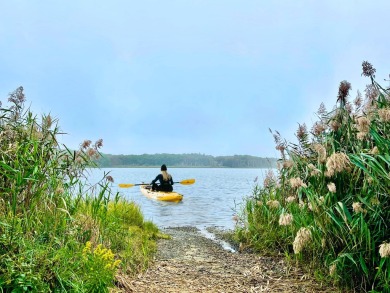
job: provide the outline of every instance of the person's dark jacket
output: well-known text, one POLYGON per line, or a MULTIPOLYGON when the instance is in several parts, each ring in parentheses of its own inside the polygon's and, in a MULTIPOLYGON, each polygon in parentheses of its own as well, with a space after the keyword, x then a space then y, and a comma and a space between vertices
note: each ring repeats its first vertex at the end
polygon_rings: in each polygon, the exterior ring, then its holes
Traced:
POLYGON ((156 176, 156 178, 151 182, 152 188, 153 190, 166 191, 172 191, 173 189, 172 185, 174 184, 172 177, 172 175, 168 181, 163 180, 163 176, 164 175, 160 174, 156 176), (159 181, 160 185, 157 185, 156 182, 159 181))

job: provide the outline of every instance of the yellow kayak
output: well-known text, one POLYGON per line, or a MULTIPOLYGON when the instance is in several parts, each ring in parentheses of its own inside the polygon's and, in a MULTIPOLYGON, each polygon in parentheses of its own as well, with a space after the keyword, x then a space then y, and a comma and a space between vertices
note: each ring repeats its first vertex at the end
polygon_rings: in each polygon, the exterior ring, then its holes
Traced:
POLYGON ((179 202, 183 199, 183 195, 173 191, 174 192, 157 191, 153 191, 145 187, 150 187, 150 185, 141 185, 140 188, 142 194, 147 197, 153 199, 163 201, 175 202, 179 202))

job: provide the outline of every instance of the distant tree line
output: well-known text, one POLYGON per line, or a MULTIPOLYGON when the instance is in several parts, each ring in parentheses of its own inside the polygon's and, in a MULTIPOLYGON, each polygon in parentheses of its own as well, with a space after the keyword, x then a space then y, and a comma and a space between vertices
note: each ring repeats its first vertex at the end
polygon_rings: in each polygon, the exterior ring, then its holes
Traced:
POLYGON ((153 154, 131 155, 119 155, 103 154, 101 158, 97 160, 98 167, 152 167, 159 166, 164 163, 170 167, 215 167, 238 168, 275 168, 277 160, 276 158, 266 158, 247 155, 221 156, 216 156, 216 157, 209 155, 192 153, 190 154, 153 154))

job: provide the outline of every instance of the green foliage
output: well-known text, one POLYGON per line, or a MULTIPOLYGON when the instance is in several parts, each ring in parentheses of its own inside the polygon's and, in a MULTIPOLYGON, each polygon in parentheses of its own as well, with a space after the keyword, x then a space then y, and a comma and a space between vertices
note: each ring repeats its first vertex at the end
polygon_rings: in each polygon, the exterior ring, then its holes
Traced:
POLYGON ((273 168, 276 166, 277 158, 264 158, 246 155, 220 156, 215 157, 210 155, 198 154, 161 154, 125 155, 117 155, 103 154, 102 157, 97 160, 97 164, 101 167, 145 167, 160 166, 162 161, 171 167, 215 167, 238 168, 273 168))
POLYGON ((74 151, 58 144, 56 137, 59 131, 56 121, 49 116, 43 116, 39 119, 28 109, 24 108, 25 96, 21 87, 9 95, 10 106, 3 108, 0 102, 0 287, 2 292, 108 292, 108 288, 114 286, 115 277, 119 269, 129 274, 145 268, 151 255, 155 250, 155 240, 159 231, 152 223, 144 222, 140 209, 132 202, 126 201, 111 192, 110 185, 113 179, 107 173, 98 184, 90 185, 86 178, 86 171, 100 155, 99 148, 103 145, 100 139, 94 145, 89 139, 82 143, 79 150, 74 151))
POLYGON ((304 263, 316 266, 316 274, 319 278, 332 280, 341 286, 359 290, 378 292, 390 292, 390 116, 390 93, 375 82, 373 75, 374 70, 368 63, 363 63, 364 74, 371 78, 372 84, 367 87, 364 104, 359 93, 353 104, 347 100, 351 84, 345 81, 340 84, 338 100, 340 106, 327 113, 322 104, 318 113, 319 121, 315 123, 309 135, 304 124, 300 126, 297 132, 298 144, 289 144, 282 140, 278 132, 274 134, 277 149, 281 151, 278 176, 270 172, 265 179, 262 187, 256 186, 252 197, 248 199, 241 217, 241 225, 237 227, 236 236, 240 241, 248 243, 257 251, 279 251, 304 263))

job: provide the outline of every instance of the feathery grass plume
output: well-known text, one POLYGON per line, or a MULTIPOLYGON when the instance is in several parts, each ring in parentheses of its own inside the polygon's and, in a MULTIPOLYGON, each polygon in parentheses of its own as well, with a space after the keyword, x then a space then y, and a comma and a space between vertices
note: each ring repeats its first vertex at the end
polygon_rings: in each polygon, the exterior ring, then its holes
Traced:
POLYGON ((356 119, 356 128, 357 128, 359 132, 366 133, 370 132, 369 131, 371 122, 370 121, 367 117, 363 116, 356 119))
POLYGON ((317 143, 313 145, 314 150, 317 152, 318 156, 318 160, 321 164, 322 163, 326 162, 326 155, 327 157, 326 148, 322 145, 317 143))
POLYGON ((103 147, 103 139, 98 139, 95 143, 94 147, 96 148, 94 149, 98 149, 102 147, 103 147))
POLYGON ((93 148, 88 148, 86 152, 88 156, 92 158, 93 156, 94 158, 97 154, 97 151, 93 148))
POLYGON ((368 134, 369 133, 362 132, 358 132, 357 135, 357 139, 363 141, 367 138, 368 134))
POLYGON ((314 136, 320 136, 326 129, 326 128, 323 123, 319 122, 315 122, 315 123, 312 128, 311 132, 312 132, 314 136))
POLYGON ((330 127, 334 132, 335 130, 335 132, 339 130, 341 125, 340 122, 336 121, 337 120, 332 120, 330 123, 330 127))
POLYGON ((308 228, 302 227, 301 227, 297 233, 293 243, 293 249, 295 254, 299 254, 301 252, 308 242, 310 242, 312 236, 311 232, 308 228))
POLYGON ((291 152, 296 154, 296 155, 305 157, 309 155, 309 149, 308 151, 309 141, 309 135, 307 129, 307 127, 305 123, 301 124, 297 124, 299 125, 296 133, 296 136, 298 140, 298 145, 295 145, 295 144, 291 146, 291 152))
POLYGON ((108 175, 104 177, 106 178, 106 180, 112 183, 114 182, 114 180, 112 176, 108 175))
POLYGON ((82 144, 80 146, 81 149, 85 149, 89 148, 92 142, 91 140, 84 140, 82 144))
POLYGON ((335 276, 336 271, 337 267, 335 262, 334 264, 332 264, 329 268, 329 275, 331 276, 335 276))
POLYGON ((285 160, 284 162, 283 160, 283 168, 288 169, 290 169, 293 165, 293 161, 289 160, 285 160))
POLYGON ((329 177, 333 176, 335 173, 339 173, 343 171, 347 171, 350 169, 350 165, 351 163, 348 157, 345 153, 334 153, 328 158, 326 163, 327 171, 325 175, 329 177))
POLYGON ((390 256, 390 243, 383 243, 378 247, 380 247, 379 249, 379 253, 382 259, 383 258, 389 258, 390 256))
POLYGON ((310 174, 312 176, 317 176, 322 173, 321 172, 320 170, 316 168, 317 169, 312 170, 310 174))
POLYGON ((296 178, 290 178, 289 182, 292 188, 296 188, 305 187, 306 189, 307 185, 302 181, 302 179, 298 177, 296 178))
POLYGON ((351 89, 351 84, 345 80, 341 82, 339 86, 339 90, 337 98, 337 102, 339 102, 341 108, 345 107, 345 106, 347 102, 347 98, 351 89))
POLYGON ((312 176, 316 176, 321 173, 321 171, 315 167, 311 162, 308 166, 309 172, 310 170, 310 175, 312 176))
POLYGON ((303 125, 299 124, 298 129, 296 133, 296 137, 297 136, 299 140, 304 140, 307 136, 307 128, 305 122, 303 125))
POLYGON ((99 155, 97 151, 93 148, 88 148, 86 152, 89 157, 92 158, 97 158, 98 160, 99 156, 99 155))
POLYGON ((275 185, 276 181, 277 181, 275 175, 272 170, 268 170, 265 178, 263 182, 263 186, 266 188, 270 187, 274 185, 275 185))
POLYGON ((292 196, 287 197, 285 200, 288 204, 289 203, 294 202, 296 199, 296 197, 292 196))
POLYGON ((279 201, 275 200, 268 200, 270 201, 266 201, 268 202, 266 203, 268 207, 273 208, 279 208, 280 206, 280 205, 279 201))
MULTIPOLYGON (((20 86, 13 92, 9 94, 9 96, 8 101, 14 104, 19 108, 22 106, 26 99, 23 90, 24 92, 24 88, 21 86, 20 86)), ((14 109, 13 107, 12 109, 14 109)))
POLYGON ((390 122, 390 109, 388 108, 383 108, 385 109, 380 109, 378 110, 378 114, 382 122, 390 122))
POLYGON ((363 68, 362 76, 370 77, 375 78, 375 74, 376 70, 368 61, 363 61, 362 64, 362 70, 363 68))
POLYGON ((362 208, 362 203, 358 202, 354 202, 352 205, 353 211, 356 213, 365 213, 366 211, 366 210, 362 208))
POLYGON ((52 115, 46 115, 48 116, 43 116, 42 119, 42 131, 49 130, 53 124, 54 121, 53 120, 51 116, 52 115))
POLYGON ((360 107, 362 106, 363 101, 361 92, 358 89, 356 97, 353 102, 357 110, 361 108, 360 107))
POLYGON ((283 226, 287 226, 291 225, 291 224, 293 220, 293 216, 292 214, 286 213, 287 214, 282 214, 279 219, 279 225, 283 226))
POLYGON ((327 185, 329 192, 334 193, 336 193, 336 187, 334 183, 332 182, 331 182, 328 184, 327 185))
POLYGON ((275 149, 280 151, 282 159, 285 160, 286 158, 285 152, 286 146, 286 142, 283 141, 279 132, 277 131, 276 130, 274 134, 270 128, 269 130, 271 134, 272 134, 276 145, 275 149))
POLYGON ((377 146, 376 146, 372 148, 369 153, 373 155, 375 155, 379 154, 379 150, 377 146))
POLYGON ((321 241, 321 246, 324 250, 326 247, 326 245, 327 243, 325 238, 322 238, 321 241))
POLYGON ((65 191, 63 187, 57 187, 55 191, 55 194, 58 195, 62 195, 65 191))
POLYGON ((324 119, 324 115, 325 117, 327 113, 326 108, 323 102, 321 102, 321 103, 317 112, 317 113, 321 119, 321 121, 323 117, 324 119))
POLYGON ((353 110, 353 107, 351 103, 350 102, 346 102, 345 108, 349 114, 352 114, 353 110))
POLYGON ((368 84, 366 87, 365 92, 365 94, 368 105, 372 106, 377 97, 378 97, 379 93, 379 92, 376 87, 372 84, 368 84))

